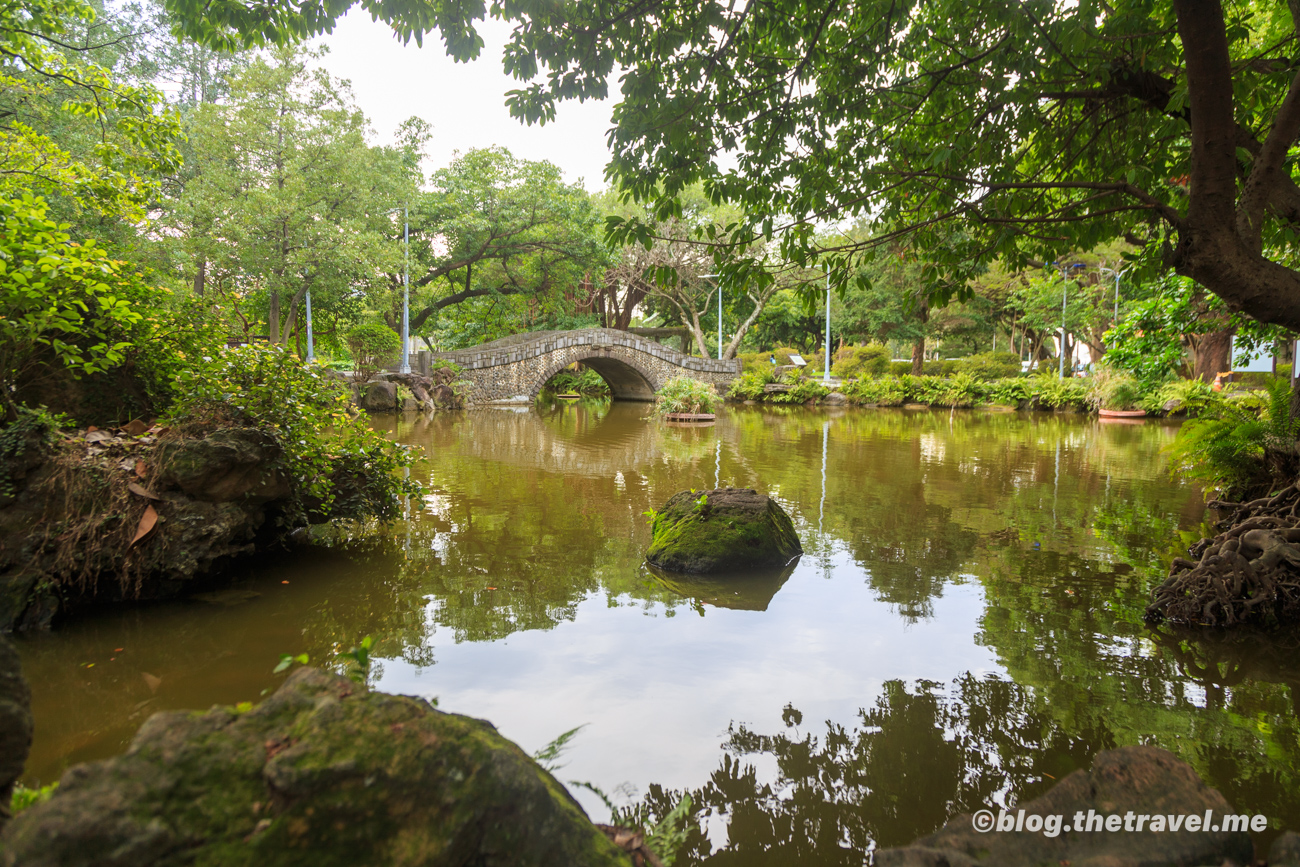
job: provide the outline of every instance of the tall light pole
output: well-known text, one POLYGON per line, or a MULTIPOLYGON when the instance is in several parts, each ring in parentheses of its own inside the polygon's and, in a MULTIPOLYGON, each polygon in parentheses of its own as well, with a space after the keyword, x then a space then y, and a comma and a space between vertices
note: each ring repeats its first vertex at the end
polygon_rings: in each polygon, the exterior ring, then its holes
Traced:
POLYGON ((404 218, 404 273, 403 282, 404 286, 401 341, 402 345, 399 373, 410 374, 409 353, 410 340, 409 335, 409 214, 408 205, 402 207, 404 218))
POLYGON ((723 356, 723 312, 722 308, 723 302, 721 282, 719 278, 718 289, 718 359, 721 360, 723 356))
POLYGON ((305 294, 306 328, 307 347, 306 352, 306 361, 309 363, 315 360, 314 351, 314 345, 312 321, 312 310, 310 288, 308 287, 305 294))
POLYGON ((825 335, 824 370, 824 383, 828 383, 830 379, 831 359, 831 293, 829 275, 829 263, 825 265, 826 279, 825 335))
POLYGON ((1100 269, 1114 275, 1115 279, 1114 316, 1114 321, 1117 326, 1119 322, 1120 279, 1123 273, 1126 273, 1132 266, 1120 270, 1110 269, 1100 269))
POLYGON ((404 225, 404 246, 403 301, 401 335, 401 354, 399 363, 398 372, 406 374, 411 372, 409 360, 409 213, 408 206, 404 205, 400 208, 389 209, 388 214, 399 210, 403 211, 404 225))

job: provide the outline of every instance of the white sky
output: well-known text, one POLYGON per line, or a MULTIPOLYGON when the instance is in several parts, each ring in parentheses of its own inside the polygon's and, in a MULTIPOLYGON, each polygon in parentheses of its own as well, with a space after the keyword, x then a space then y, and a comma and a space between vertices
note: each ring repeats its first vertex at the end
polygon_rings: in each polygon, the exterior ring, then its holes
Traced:
POLYGON ((567 102, 559 104, 556 122, 528 128, 509 115, 504 94, 520 85, 502 71, 501 54, 511 28, 502 22, 488 21, 478 24, 485 45, 478 60, 468 64, 455 64, 446 54, 436 33, 428 35, 422 48, 413 43, 403 46, 387 26, 371 21, 369 15, 355 6, 333 31, 317 40, 330 48, 322 64, 333 76, 350 80, 357 104, 372 122, 378 144, 389 144, 399 123, 415 114, 434 125, 426 171, 448 165, 455 151, 501 144, 521 159, 550 161, 562 170, 568 182, 581 183, 592 193, 604 188, 603 170, 609 156, 604 139, 617 95, 617 81, 610 82, 615 94, 603 102, 567 102))

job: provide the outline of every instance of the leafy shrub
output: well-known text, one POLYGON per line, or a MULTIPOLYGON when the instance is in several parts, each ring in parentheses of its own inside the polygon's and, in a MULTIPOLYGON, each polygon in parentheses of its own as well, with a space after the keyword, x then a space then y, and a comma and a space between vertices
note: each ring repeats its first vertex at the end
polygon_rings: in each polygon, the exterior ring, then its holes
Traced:
POLYGON ((334 517, 376 517, 387 520, 398 515, 400 496, 419 493, 419 486, 398 478, 396 471, 411 464, 411 452, 375 432, 353 412, 350 392, 319 365, 304 364, 283 347, 251 345, 228 351, 178 375, 178 391, 182 396, 169 418, 174 434, 201 433, 220 427, 236 425, 256 428, 270 434, 282 448, 283 467, 293 484, 293 497, 298 513, 288 515, 291 522, 305 518, 309 512, 334 517))
POLYGON ((401 337, 384 324, 372 321, 360 325, 347 332, 346 339, 350 351, 353 357, 354 370, 361 382, 367 380, 384 368, 393 365, 398 359, 401 348, 401 337))
POLYGON ((170 401, 170 383, 187 350, 198 356, 215 349, 206 309, 197 304, 181 310, 169 291, 150 285, 134 267, 112 257, 93 240, 74 241, 61 225, 48 218, 44 200, 26 196, 0 198, 0 406, 11 419, 16 405, 42 405, 75 415, 81 422, 102 424, 156 411, 170 401))
POLYGON ((1171 401, 1177 401, 1178 405, 1175 411, 1186 413, 1190 417, 1218 413, 1224 400, 1223 392, 1215 392, 1210 384, 1197 379, 1181 379, 1166 383, 1150 394, 1143 402, 1143 407, 1150 412, 1162 411, 1171 401))
POLYGON ((968 374, 958 374, 951 377, 925 376, 908 378, 904 380, 912 397, 918 402, 934 406, 955 407, 970 407, 981 401, 982 393, 979 382, 968 374))
POLYGON ((737 400, 761 400, 765 397, 764 386, 776 379, 774 369, 769 362, 767 370, 760 367, 754 370, 745 372, 733 382, 728 391, 728 397, 737 400))
POLYGON ((560 394, 567 394, 574 393, 585 396, 602 396, 610 394, 609 384, 595 371, 589 368, 578 371, 567 369, 561 371, 551 378, 546 385, 547 390, 560 394))
POLYGON ((832 362, 832 372, 834 376, 846 379, 864 376, 878 377, 887 374, 890 368, 890 355, 886 346, 879 344, 871 344, 864 346, 856 346, 844 347, 835 353, 832 362))
POLYGON ((656 393, 656 412, 661 415, 672 413, 713 413, 720 396, 711 384, 705 383, 686 376, 677 376, 665 383, 656 393))
POLYGON ((782 404, 801 404, 813 400, 819 400, 830 393, 830 389, 821 384, 820 380, 802 376, 796 371, 793 376, 788 376, 783 380, 792 386, 788 391, 774 393, 768 396, 771 402, 782 404))
POLYGON ((1266 494, 1276 488, 1294 481, 1300 468, 1296 445, 1300 422, 1290 416, 1291 389, 1285 380, 1269 384, 1264 397, 1220 402, 1217 406, 1206 406, 1206 414, 1183 424, 1169 450, 1177 471, 1206 483, 1226 499, 1245 500, 1266 494))
POLYGON ((1121 410, 1132 410, 1138 408, 1144 396, 1140 383, 1133 377, 1107 366, 1100 366, 1089 381, 1087 402, 1096 409, 1121 410))
POLYGON ((959 372, 964 372, 979 380, 989 381, 1017 376, 1021 371, 1021 359, 1015 352, 987 352, 954 361, 955 369, 959 372))
POLYGON ((878 378, 864 378, 847 381, 840 390, 853 402, 859 404, 873 404, 879 406, 899 406, 907 401, 907 389, 902 379, 891 375, 878 378))
POLYGON ((912 365, 910 361, 891 361, 888 370, 889 374, 896 376, 901 376, 910 375, 912 370, 912 365))
POLYGON ((1063 409, 1067 408, 1082 409, 1088 397, 1089 385, 1085 380, 1070 377, 1062 378, 1050 373, 1033 377, 1030 381, 1035 395, 1043 405, 1056 409, 1063 409))
POLYGON ((1024 401, 1029 399, 1033 393, 1030 382, 1024 378, 1014 378, 1010 379, 1000 379, 985 385, 985 401, 996 405, 1017 407, 1024 401))

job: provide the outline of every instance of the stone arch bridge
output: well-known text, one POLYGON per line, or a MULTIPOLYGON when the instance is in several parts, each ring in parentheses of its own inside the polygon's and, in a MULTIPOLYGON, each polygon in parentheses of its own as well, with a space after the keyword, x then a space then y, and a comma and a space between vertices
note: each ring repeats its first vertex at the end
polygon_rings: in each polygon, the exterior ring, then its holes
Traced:
POLYGON ((456 352, 439 353, 419 352, 412 356, 412 368, 427 374, 435 360, 453 361, 463 369, 463 378, 471 385, 465 399, 469 404, 533 402, 550 377, 577 361, 595 370, 609 384, 613 399, 651 401, 655 391, 671 378, 682 375, 713 384, 722 394, 742 371, 740 360, 716 360, 690 356, 642 337, 613 329, 586 329, 569 331, 534 332, 512 336, 456 352))

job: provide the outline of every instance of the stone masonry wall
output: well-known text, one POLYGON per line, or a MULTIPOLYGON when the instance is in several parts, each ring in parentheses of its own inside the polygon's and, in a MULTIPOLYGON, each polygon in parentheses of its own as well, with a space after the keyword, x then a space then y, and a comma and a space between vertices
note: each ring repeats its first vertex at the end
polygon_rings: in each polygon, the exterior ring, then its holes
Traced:
POLYGON ((740 360, 716 360, 689 356, 668 347, 623 331, 607 329, 589 329, 559 332, 540 332, 528 339, 523 335, 453 353, 419 353, 416 360, 424 373, 434 360, 444 359, 462 366, 464 379, 471 385, 466 402, 478 404, 502 401, 533 401, 549 378, 573 362, 588 362, 610 381, 616 398, 647 399, 667 380, 683 374, 713 384, 723 394, 740 372, 740 360), (639 376, 611 376, 606 373, 632 374, 639 376))

